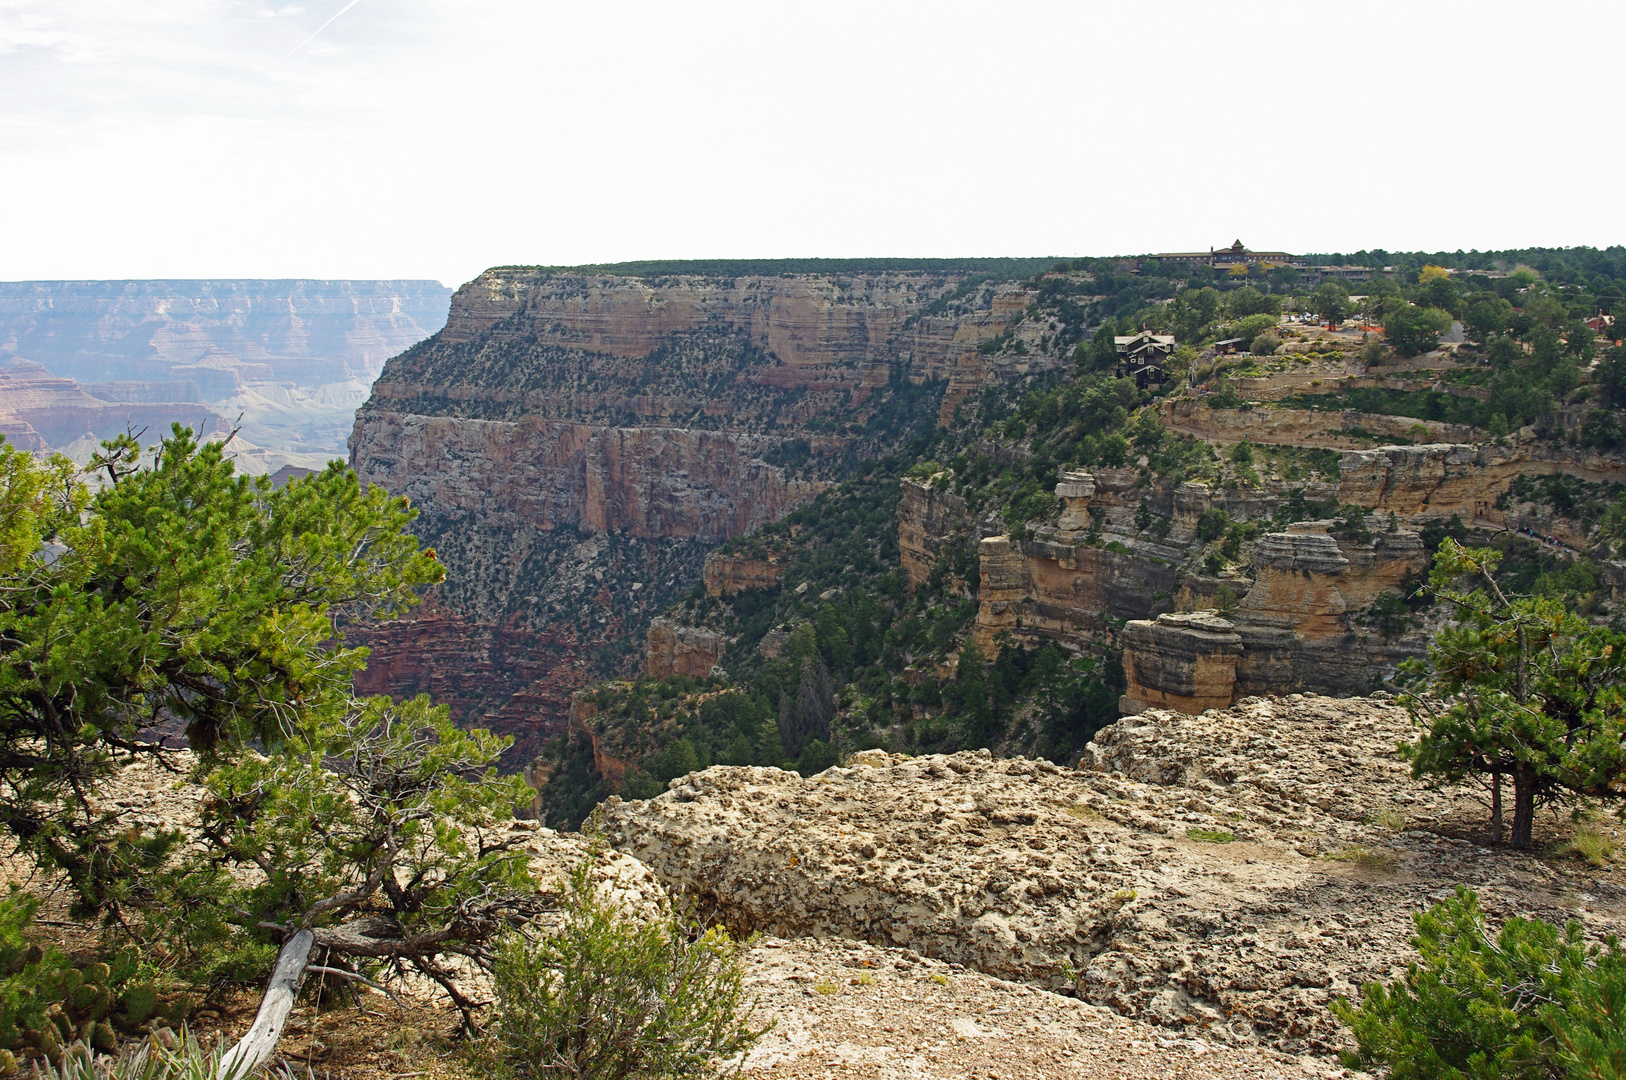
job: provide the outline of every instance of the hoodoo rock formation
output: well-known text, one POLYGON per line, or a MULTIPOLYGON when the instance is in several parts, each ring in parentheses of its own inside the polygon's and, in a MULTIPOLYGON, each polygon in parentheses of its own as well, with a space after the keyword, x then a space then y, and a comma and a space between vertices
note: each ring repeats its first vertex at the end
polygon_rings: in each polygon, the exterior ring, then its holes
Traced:
MULTIPOLYGON (((389 362, 359 414, 351 440, 352 463, 364 481, 410 497, 420 512, 418 534, 441 552, 451 575, 415 621, 356 632, 375 648, 364 689, 400 693, 431 678, 458 715, 519 737, 516 760, 525 760, 564 725, 569 692, 596 677, 632 672, 647 616, 701 579, 706 549, 778 518, 822 489, 830 455, 883 453, 899 433, 899 411, 937 411, 936 387, 1027 303, 1021 284, 988 284, 963 297, 952 273, 636 276, 506 268, 487 272, 457 292, 445 330, 389 362), (402 649, 437 658, 416 677, 402 649)), ((772 584, 782 571, 773 560, 712 561, 703 577, 713 596, 772 584)))

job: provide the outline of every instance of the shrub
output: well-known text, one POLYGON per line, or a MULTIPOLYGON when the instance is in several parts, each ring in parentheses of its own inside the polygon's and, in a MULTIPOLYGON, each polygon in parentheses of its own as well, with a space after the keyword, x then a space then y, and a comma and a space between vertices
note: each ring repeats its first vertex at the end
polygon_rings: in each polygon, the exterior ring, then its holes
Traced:
POLYGON ((1256 355, 1272 355, 1281 347, 1281 339, 1274 334, 1267 332, 1259 334, 1253 338, 1250 347, 1250 352, 1256 355))
POLYGON ((1459 886, 1456 896, 1414 916, 1419 957, 1394 984, 1366 983, 1358 1006, 1341 997, 1331 1008, 1353 1031, 1357 1046, 1342 1055, 1345 1066, 1369 1070, 1387 1066, 1392 1080, 1567 1077, 1571 1079, 1621 1077, 1626 1056, 1626 958, 1613 935, 1601 946, 1586 946, 1579 924, 1571 922, 1562 931, 1543 921, 1511 917, 1492 939, 1473 891, 1459 886))
POLYGON ((1234 836, 1228 831, 1204 828, 1193 827, 1186 830, 1188 838, 1202 842, 1222 844, 1233 842, 1234 836))
POLYGON ((1229 514, 1221 508, 1210 508, 1200 515, 1196 528, 1196 535, 1198 540, 1204 544, 1220 537, 1225 531, 1230 522, 1229 514))
POLYGON ((598 894, 591 877, 591 860, 583 860, 566 878, 559 927, 534 937, 513 937, 500 951, 494 975, 497 1002, 496 1035, 511 1064, 529 1076, 590 1078, 655 1077, 687 1078, 708 1075, 718 1061, 744 1054, 767 1028, 752 1028, 743 988, 743 948, 719 929, 705 930, 685 915, 669 914, 640 923, 623 916, 612 901, 598 894))
POLYGON ((1258 337, 1271 333, 1278 324, 1277 316, 1266 313, 1262 313, 1245 317, 1237 321, 1231 328, 1231 336, 1251 341, 1258 337))

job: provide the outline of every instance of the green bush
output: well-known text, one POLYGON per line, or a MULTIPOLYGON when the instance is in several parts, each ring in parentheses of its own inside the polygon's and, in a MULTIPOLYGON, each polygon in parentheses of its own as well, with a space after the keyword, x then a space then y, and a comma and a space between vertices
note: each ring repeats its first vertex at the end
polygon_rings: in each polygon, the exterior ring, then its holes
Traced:
POLYGON ((1273 355, 1281 345, 1281 341, 1275 334, 1266 332, 1253 337, 1250 347, 1250 352, 1256 355, 1273 355))
POLYGON ((746 1053, 767 1028, 753 1028, 743 986, 743 947, 720 929, 705 930, 686 916, 670 915, 639 922, 624 916, 612 901, 599 895, 591 876, 591 860, 583 860, 566 879, 559 928, 533 937, 514 937, 501 949, 495 969, 497 1008, 495 1033, 510 1068, 532 1077, 573 1077, 591 1080, 631 1077, 687 1078, 709 1075, 719 1062, 746 1053))
POLYGON ((1473 892, 1460 886, 1455 897, 1414 916, 1419 957, 1399 980, 1387 987, 1378 981, 1364 985, 1358 1006, 1341 997, 1331 1008, 1353 1031, 1357 1047, 1342 1054, 1345 1066, 1369 1070, 1386 1067, 1392 1080, 1531 1080, 1554 1077, 1587 1080, 1626 1077, 1626 958, 1613 935, 1601 946, 1585 945, 1580 925, 1571 921, 1562 931, 1544 921, 1510 917, 1493 939, 1473 892))
POLYGON ((1242 318, 1231 327, 1230 335, 1247 341, 1251 341, 1274 330, 1280 322, 1275 314, 1261 313, 1242 318))

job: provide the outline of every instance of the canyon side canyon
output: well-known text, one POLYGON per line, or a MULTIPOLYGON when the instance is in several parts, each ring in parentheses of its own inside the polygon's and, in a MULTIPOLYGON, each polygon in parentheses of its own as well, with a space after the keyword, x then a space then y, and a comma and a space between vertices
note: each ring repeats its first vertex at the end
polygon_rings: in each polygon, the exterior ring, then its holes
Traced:
MULTIPOLYGON (((448 568, 448 578, 409 619, 352 631, 374 651, 360 684, 367 692, 430 693, 460 718, 516 737, 509 764, 521 767, 560 733, 589 742, 596 773, 614 779, 639 755, 594 725, 594 708, 572 700, 586 686, 635 674, 695 677, 773 655, 795 622, 741 645, 736 601, 798 588, 791 549, 752 553, 717 547, 774 523, 924 431, 937 430, 996 472, 1044 474, 1041 440, 988 418, 1034 388, 1063 385, 1076 363, 1082 305, 1103 300, 1096 277, 993 265, 803 272, 493 269, 456 291, 444 330, 388 361, 354 422, 350 460, 363 480, 410 498, 421 514, 415 528, 448 568), (705 615, 689 601, 700 594, 723 602, 705 615)), ((1524 432, 1493 441, 1468 425, 1298 408, 1280 398, 1410 378, 1368 374, 1358 337, 1314 330, 1291 335, 1278 376, 1237 380, 1241 407, 1178 393, 1139 407, 1134 423, 1187 447, 1185 466, 1162 466, 1143 455, 1113 466, 1050 467, 1053 509, 1021 525, 1007 505, 967 505, 968 478, 922 463, 893 487, 895 560, 911 591, 934 579, 976 610, 962 634, 991 659, 1005 643, 1123 659, 1123 712, 1161 706, 1195 712, 1259 694, 1371 692, 1426 645, 1431 624, 1394 607, 1427 570, 1427 531, 1484 520, 1519 477, 1562 475, 1596 484, 1626 475, 1626 457, 1524 432), (1246 441, 1267 448, 1271 465, 1232 467, 1231 449, 1246 441)), ((922 662, 932 678, 953 677, 940 659, 922 662)), ((1050 423, 1089 429, 1082 413, 1050 423)))

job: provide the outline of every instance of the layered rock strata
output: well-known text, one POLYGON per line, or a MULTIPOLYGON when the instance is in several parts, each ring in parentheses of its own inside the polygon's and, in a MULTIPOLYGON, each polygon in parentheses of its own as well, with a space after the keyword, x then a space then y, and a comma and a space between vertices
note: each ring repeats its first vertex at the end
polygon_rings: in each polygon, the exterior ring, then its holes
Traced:
POLYGON ((9 367, 0 367, 0 432, 14 446, 33 451, 60 450, 81 442, 98 443, 129 431, 146 432, 150 441, 168 433, 173 423, 181 423, 203 437, 224 435, 231 425, 212 408, 199 402, 198 388, 189 382, 176 391, 176 397, 154 403, 132 394, 97 397, 71 379, 55 377, 38 364, 15 360, 9 367))
POLYGON ((1211 611, 1164 614, 1154 619, 1128 622, 1121 635, 1123 668, 1128 687, 1120 706, 1121 712, 1132 713, 1157 706, 1195 714, 1211 708, 1227 708, 1235 697, 1237 661, 1243 651, 1243 642, 1234 624, 1211 611))
POLYGON ((1128 688, 1119 706, 1125 713, 1160 706, 1191 712, 1227 705, 1243 696, 1299 692, 1362 693, 1376 688, 1401 660, 1420 654, 1424 642, 1415 633, 1387 639, 1363 626, 1362 616, 1382 594, 1401 595, 1403 582, 1425 570, 1426 554, 1420 535, 1410 532, 1377 533, 1370 542, 1341 541, 1328 533, 1329 521, 1295 523, 1286 532, 1265 534, 1253 549, 1252 579, 1228 620, 1212 619, 1206 612, 1191 616, 1159 615, 1156 621, 1131 621, 1122 632, 1128 688))
POLYGON ((978 550, 981 585, 973 636, 985 653, 991 656, 1003 634, 1025 642, 1050 640, 1079 649, 1084 641, 1109 639, 1117 622, 1153 615, 1160 605, 1167 605, 1181 577, 1172 560, 1048 539, 1015 540, 1003 535, 981 539, 978 550))
POLYGON ((716 767, 675 780, 657 800, 606 805, 606 828, 614 845, 644 861, 667 886, 692 894, 734 930, 857 940, 909 949, 999 976, 1074 993, 1086 1000, 1203 1039, 1325 1053, 1343 1043, 1326 1003, 1369 979, 1390 977, 1413 956, 1411 914, 1463 884, 1476 888, 1493 920, 1516 911, 1556 921, 1579 917, 1591 937, 1626 927, 1626 894, 1607 872, 1555 867, 1537 856, 1476 848, 1484 811, 1472 797, 1421 789, 1393 748, 1413 734, 1406 711, 1383 699, 1335 699, 1295 695, 1192 716, 1159 709, 1121 720, 1097 734, 1079 771, 981 752, 908 758, 870 751, 810 779, 773 769, 716 767), (1370 823, 1405 819, 1401 832, 1370 823))
POLYGON ((758 554, 708 552, 703 565, 702 581, 708 595, 714 597, 726 597, 750 590, 770 588, 777 584, 786 569, 781 553, 771 551, 758 554))
POLYGON ((949 554, 952 545, 961 541, 969 523, 964 499, 946 489, 946 474, 926 479, 906 478, 902 480, 898 513, 898 536, 899 560, 912 590, 925 582, 940 559, 949 554))
MULTIPOLYGON (((389 362, 355 421, 350 457, 362 479, 413 499, 421 538, 436 547, 450 575, 417 621, 394 627, 357 629, 380 669, 365 674, 366 690, 398 693, 412 688, 390 674, 398 667, 424 666, 461 720, 485 723, 518 738, 518 761, 565 724, 569 692, 594 679, 636 671, 646 619, 701 578, 706 549, 777 519, 821 490, 832 454, 884 452, 899 435, 892 417, 870 427, 882 402, 906 402, 928 424, 938 405, 930 387, 1024 306, 1004 297, 1022 288, 1002 285, 948 304, 959 278, 945 274, 632 277, 507 268, 487 272, 457 292, 443 332, 389 362), (403 644, 436 659, 422 663, 393 656, 403 644)), ((704 579, 714 595, 773 583, 775 566, 719 559, 704 579)))
POLYGON ((652 618, 647 635, 643 668, 644 673, 655 678, 664 678, 676 675, 703 677, 709 675, 722 657, 728 640, 713 630, 680 625, 661 617, 652 618))
MULTIPOLYGON (((1057 526, 1035 528, 1031 537, 985 536, 978 546, 980 585, 973 638, 987 655, 1007 639, 1030 645, 1049 640, 1076 651, 1098 644, 1123 646, 1128 687, 1121 706, 1130 710, 1164 706, 1194 711, 1223 706, 1249 694, 1294 692, 1363 693, 1376 688, 1399 660, 1419 654, 1422 643, 1414 634, 1388 639, 1366 626, 1368 611, 1382 594, 1399 594, 1407 579, 1423 571, 1426 554, 1419 534, 1402 530, 1377 532, 1369 542, 1342 541, 1329 534, 1329 521, 1298 523, 1281 533, 1267 534, 1254 545, 1250 575, 1213 578, 1183 573, 1205 513, 1216 508, 1234 520, 1268 519, 1289 491, 1213 492, 1203 482, 1149 483, 1138 468, 1063 471, 1055 490, 1062 507, 1057 526), (1226 628, 1171 615, 1176 603, 1188 608, 1235 608, 1226 628), (1151 541, 1136 520, 1147 513, 1163 519, 1161 538, 1151 541)), ((937 522, 919 509, 925 501, 907 480, 899 512, 900 549, 922 550, 927 525, 937 522)), ((1334 493, 1329 485, 1296 485, 1293 494, 1322 501, 1334 493)))

